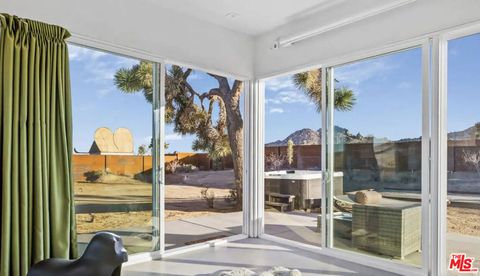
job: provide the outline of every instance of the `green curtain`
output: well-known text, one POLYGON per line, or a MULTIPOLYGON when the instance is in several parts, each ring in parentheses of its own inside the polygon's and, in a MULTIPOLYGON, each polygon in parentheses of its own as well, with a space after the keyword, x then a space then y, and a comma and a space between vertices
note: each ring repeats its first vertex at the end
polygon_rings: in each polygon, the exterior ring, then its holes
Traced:
POLYGON ((0 246, 0 276, 25 275, 29 267, 40 260, 53 257, 64 258, 71 258, 76 256, 76 240, 72 178, 72 125, 68 51, 65 39, 69 37, 69 32, 60 27, 4 14, 0 14, 0 144, 2 151, 2 166, 0 174, 2 185, 0 193, 1 219, 0 246))

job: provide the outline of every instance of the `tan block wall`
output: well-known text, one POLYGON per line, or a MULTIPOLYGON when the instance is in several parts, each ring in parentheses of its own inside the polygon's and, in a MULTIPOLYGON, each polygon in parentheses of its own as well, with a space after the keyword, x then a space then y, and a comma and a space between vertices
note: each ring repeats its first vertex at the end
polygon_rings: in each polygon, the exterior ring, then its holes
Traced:
MULTIPOLYGON (((143 173, 150 173, 152 169, 152 156, 120 155, 73 155, 73 172, 75 181, 81 181, 85 180, 85 173, 93 171, 107 171, 114 174, 134 177, 143 173)), ((195 166, 202 170, 208 170, 212 169, 212 163, 207 153, 177 153, 175 154, 169 154, 165 155, 165 163, 168 163, 174 160, 178 160, 184 164, 190 164, 195 166)), ((224 169, 229 169, 233 168, 231 157, 224 159, 223 166, 224 169)))
POLYGON ((85 178, 84 173, 91 171, 105 171, 106 160, 105 156, 99 155, 73 155, 73 161, 72 159, 73 167, 73 172, 74 180, 84 180, 85 178))
POLYGON ((136 156, 114 155, 105 155, 106 161, 106 171, 118 175, 133 176, 144 171, 143 162, 143 156, 136 156))
MULTIPOLYGON (((335 166, 337 170, 349 169, 369 170, 373 167, 382 166, 383 170, 387 171, 391 168, 395 171, 406 171, 419 170, 421 166, 421 143, 417 141, 398 143, 387 143, 375 148, 370 144, 354 144, 336 145, 336 151, 335 166)), ((152 156, 118 155, 73 155, 73 171, 75 180, 83 180, 85 172, 94 171, 103 171, 108 170, 115 174, 133 176, 152 170, 152 156)), ((474 167, 470 164, 466 164, 463 159, 463 152, 480 151, 480 140, 475 141, 449 141, 448 148, 448 171, 474 171, 474 167)), ((321 145, 304 145, 302 146, 294 146, 294 158, 292 167, 298 169, 320 169, 321 145)), ((179 153, 165 155, 165 164, 177 159, 183 164, 191 164, 202 170, 211 170, 213 163, 206 153, 195 153, 181 152, 179 153)), ((265 147, 265 155, 273 153, 286 155, 287 151, 286 145, 276 147, 265 147)), ((231 156, 223 159, 222 169, 233 169, 233 161, 231 156)))

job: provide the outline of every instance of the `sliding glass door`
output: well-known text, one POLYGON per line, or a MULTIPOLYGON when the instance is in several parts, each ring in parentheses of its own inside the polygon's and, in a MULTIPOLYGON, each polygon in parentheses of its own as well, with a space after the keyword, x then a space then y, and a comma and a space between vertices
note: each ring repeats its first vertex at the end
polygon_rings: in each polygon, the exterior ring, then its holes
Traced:
MULTIPOLYGON (((480 99, 480 34, 477 34, 448 41, 447 109, 447 172, 441 172, 447 174, 447 211, 446 222, 447 226, 446 245, 447 266, 452 260, 466 258, 474 258, 473 266, 475 270, 479 268, 477 261, 480 257, 480 114, 478 106, 480 99)), ((469 270, 462 265, 453 264, 450 268, 449 274, 456 275, 460 273, 461 268, 469 270)))
POLYGON ((243 82, 229 78, 175 65, 167 64, 164 73, 165 80, 164 105, 165 113, 161 115, 164 121, 164 147, 165 176, 163 185, 165 245, 165 250, 194 245, 228 237, 242 233, 242 205, 243 127, 243 117, 242 110, 244 89, 243 82))
POLYGON ((157 187, 157 170, 151 157, 157 156, 155 152, 152 115, 153 107, 154 91, 158 88, 158 84, 152 83, 153 63, 79 46, 69 45, 69 50, 73 114, 73 167, 77 233, 79 253, 83 251, 94 234, 103 231, 112 232, 121 236, 128 252, 133 253, 154 251, 158 249, 158 214, 152 211, 157 202, 152 200, 157 187))
POLYGON ((327 181, 327 211, 329 215, 327 239, 330 247, 388 260, 416 267, 422 266, 422 207, 429 203, 422 201, 422 173, 429 173, 422 171, 422 152, 426 150, 422 142, 422 134, 423 126, 422 100, 423 90, 422 63, 422 49, 418 47, 334 67, 330 69, 330 82, 326 107, 329 112, 327 123, 327 160, 329 181, 327 181))
POLYGON ((75 201, 79 254, 83 251, 94 234, 101 231, 113 232, 121 236, 128 253, 160 251, 221 239, 242 233, 243 165, 243 104, 244 82, 229 78, 175 65, 168 65, 140 60, 75 45, 69 45, 73 106, 73 139, 75 151, 73 155, 75 201))
POLYGON ((265 220, 265 233, 273 236, 321 247, 321 209, 322 187, 321 152, 321 68, 308 71, 270 79, 265 82, 265 164, 264 168, 265 220))

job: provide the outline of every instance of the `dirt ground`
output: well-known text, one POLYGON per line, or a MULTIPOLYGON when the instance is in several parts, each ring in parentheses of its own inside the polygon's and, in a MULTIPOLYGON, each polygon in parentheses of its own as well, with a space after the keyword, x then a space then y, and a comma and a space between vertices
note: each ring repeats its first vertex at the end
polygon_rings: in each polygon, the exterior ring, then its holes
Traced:
POLYGON ((474 208, 470 208, 449 206, 447 209, 448 224, 447 225, 448 229, 447 231, 451 233, 457 233, 465 235, 476 236, 480 236, 480 209, 474 208))
MULTIPOLYGON (((225 213, 237 211, 234 207, 223 200, 229 195, 229 190, 234 187, 233 182, 233 173, 230 169, 226 171, 201 171, 192 173, 170 174, 166 175, 165 196, 165 220, 170 221, 208 215, 215 213, 225 213), (209 208, 200 193, 206 185, 215 196, 214 208, 209 208)), ((75 182, 75 196, 77 204, 98 204, 121 203, 130 204, 151 202, 152 185, 124 176, 104 175, 96 183, 82 182, 75 182)), ((77 227, 78 233, 89 233, 109 229, 144 226, 152 225, 151 211, 127 212, 77 214, 77 227)), ((480 236, 480 209, 461 207, 449 206, 447 210, 448 216, 448 232, 452 232, 467 235, 480 236)))
MULTIPOLYGON (((215 213, 226 213, 236 211, 235 206, 224 201, 233 185, 233 171, 228 170, 224 171, 202 171, 190 173, 170 174, 166 175, 165 196, 165 220, 170 221, 208 215, 215 213), (207 185, 208 191, 215 195, 214 208, 209 208, 205 200, 201 197, 201 192, 207 185)), ((151 203, 152 185, 124 176, 108 174, 100 177, 95 183, 87 182, 75 182, 75 194, 76 204, 120 204, 151 203)), ((148 226, 152 225, 151 211, 141 211, 137 212, 121 212, 77 214, 77 233, 89 233, 109 229, 148 226)))

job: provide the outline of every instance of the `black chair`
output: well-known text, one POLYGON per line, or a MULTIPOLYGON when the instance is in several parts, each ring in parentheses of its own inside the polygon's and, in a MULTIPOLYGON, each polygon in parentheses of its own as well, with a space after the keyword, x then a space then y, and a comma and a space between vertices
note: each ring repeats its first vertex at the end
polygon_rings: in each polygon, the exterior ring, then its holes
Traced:
POLYGON ((94 236, 88 245, 83 255, 78 260, 67 260, 54 258, 41 261, 34 265, 29 271, 27 276, 58 276, 62 275, 75 276, 120 276, 122 263, 128 261, 128 255, 123 245, 122 239, 117 235, 106 232, 100 232, 94 236))

